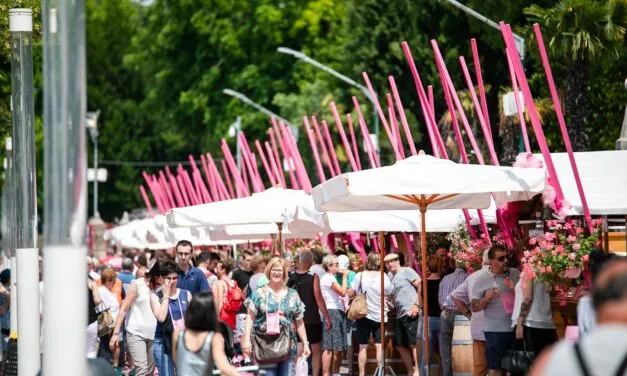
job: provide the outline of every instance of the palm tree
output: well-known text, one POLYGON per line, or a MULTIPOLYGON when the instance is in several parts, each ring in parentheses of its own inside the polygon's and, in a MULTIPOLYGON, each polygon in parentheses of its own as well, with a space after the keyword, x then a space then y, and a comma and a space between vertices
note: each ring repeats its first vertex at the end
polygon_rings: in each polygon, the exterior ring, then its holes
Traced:
POLYGON ((548 42, 548 49, 553 56, 566 61, 568 72, 566 86, 566 112, 568 119, 568 130, 574 150, 585 151, 588 146, 589 117, 591 110, 588 94, 589 86, 589 68, 591 64, 609 55, 618 56, 620 46, 622 45, 627 27, 627 0, 561 0, 551 8, 544 8, 534 5, 525 9, 525 13, 530 17, 531 21, 539 23, 548 42))

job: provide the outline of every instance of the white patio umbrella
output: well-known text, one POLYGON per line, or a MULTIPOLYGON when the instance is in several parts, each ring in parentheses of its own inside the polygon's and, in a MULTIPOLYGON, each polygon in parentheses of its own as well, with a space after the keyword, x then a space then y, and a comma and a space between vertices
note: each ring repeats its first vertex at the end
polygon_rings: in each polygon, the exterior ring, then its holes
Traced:
MULTIPOLYGON (((312 192, 316 209, 320 211, 334 212, 393 210, 419 210, 421 214, 422 275, 426 277, 426 213, 428 209, 484 209, 489 207, 492 196, 497 204, 513 201, 526 200, 543 191, 545 186, 545 171, 541 169, 521 168, 457 164, 448 160, 434 158, 421 152, 420 155, 410 157, 391 166, 343 174, 335 177, 315 187, 312 192)), ((423 278, 423 298, 424 312, 428 311, 426 278, 423 278)), ((425 343, 428 343, 428 320, 423 320, 425 343)), ((383 292, 383 247, 381 247, 381 283, 383 292)), ((384 334, 383 309, 382 310, 382 335, 384 334)), ((429 365, 429 355, 427 351, 426 360, 429 365)))

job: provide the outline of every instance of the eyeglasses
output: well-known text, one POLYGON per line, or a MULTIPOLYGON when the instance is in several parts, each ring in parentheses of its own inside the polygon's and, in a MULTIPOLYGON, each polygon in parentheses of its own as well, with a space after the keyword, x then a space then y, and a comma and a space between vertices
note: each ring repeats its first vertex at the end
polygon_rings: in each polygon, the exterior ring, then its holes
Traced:
POLYGON ((191 253, 187 252, 177 252, 177 254, 179 257, 183 257, 188 258, 186 257, 191 257, 191 253))
POLYGON ((178 276, 173 276, 175 277, 164 277, 165 280, 170 280, 175 281, 173 280, 178 280, 178 276))
POLYGON ((497 260, 500 262, 504 262, 507 257, 508 256, 500 256, 502 257, 498 257, 497 260))

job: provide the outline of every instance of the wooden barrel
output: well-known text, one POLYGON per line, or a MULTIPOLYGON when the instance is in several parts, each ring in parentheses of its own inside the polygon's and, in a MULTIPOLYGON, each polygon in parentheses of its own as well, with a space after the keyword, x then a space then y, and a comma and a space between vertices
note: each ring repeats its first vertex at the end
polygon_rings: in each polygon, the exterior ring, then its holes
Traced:
POLYGON ((456 376, 466 376, 472 374, 473 366, 473 343, 470 330, 470 321, 464 316, 456 316, 452 344, 452 362, 453 374, 456 376))

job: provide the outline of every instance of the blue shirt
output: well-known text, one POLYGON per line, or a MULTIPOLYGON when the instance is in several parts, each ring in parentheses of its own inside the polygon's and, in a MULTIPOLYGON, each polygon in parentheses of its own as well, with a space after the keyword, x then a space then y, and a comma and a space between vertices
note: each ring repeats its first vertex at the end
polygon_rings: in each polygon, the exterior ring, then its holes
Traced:
POLYGON ((210 288, 204 273, 199 269, 194 267, 190 267, 186 273, 179 271, 178 274, 179 277, 177 283, 177 287, 183 289, 190 291, 192 295, 196 294, 203 291, 209 291, 210 288))
POLYGON ((121 271, 117 274, 117 278, 121 281, 125 294, 127 291, 128 287, 135 278, 132 272, 126 271, 121 271))

